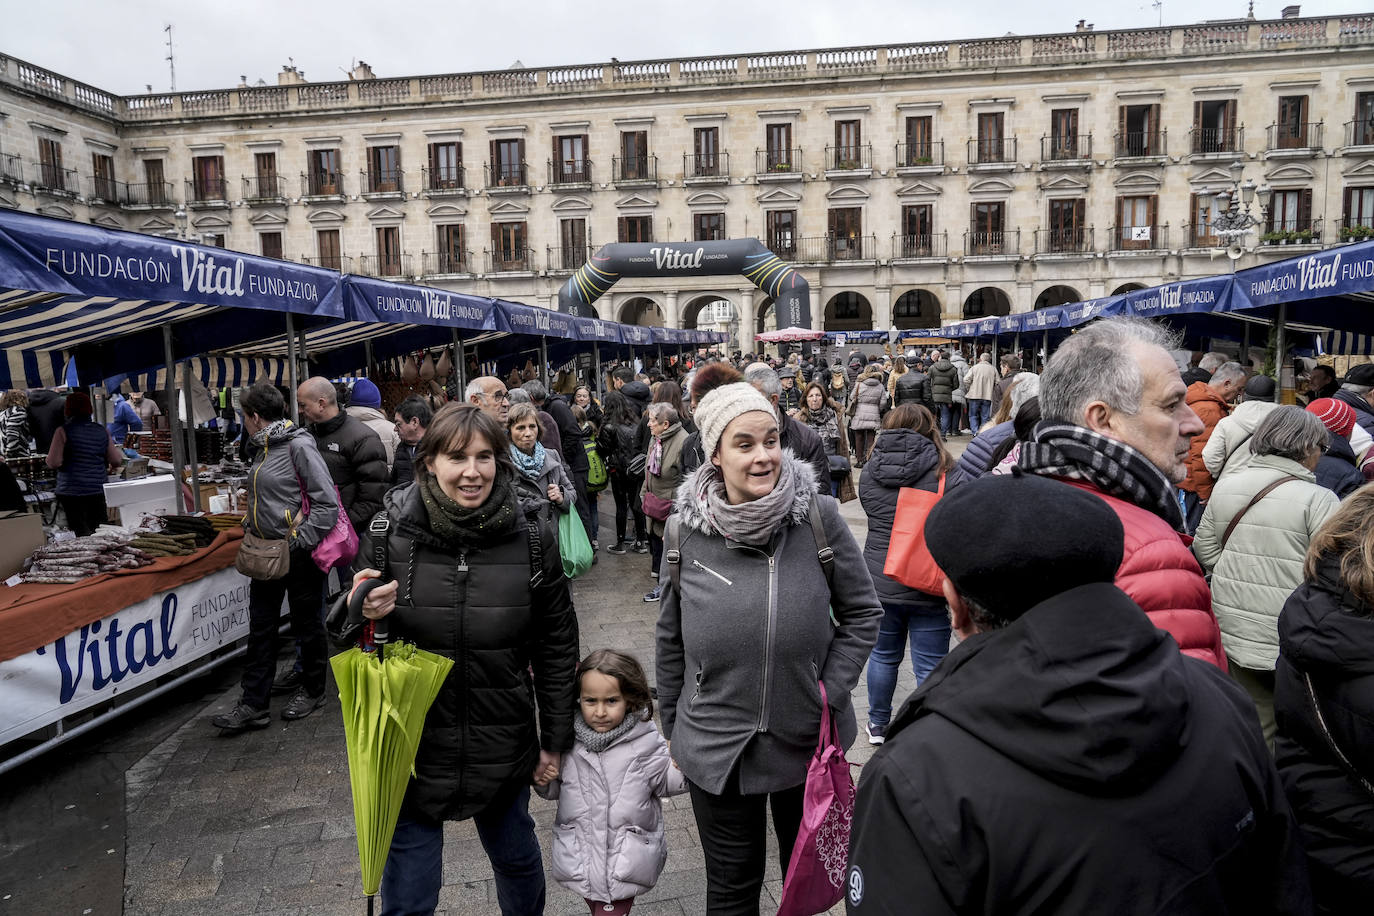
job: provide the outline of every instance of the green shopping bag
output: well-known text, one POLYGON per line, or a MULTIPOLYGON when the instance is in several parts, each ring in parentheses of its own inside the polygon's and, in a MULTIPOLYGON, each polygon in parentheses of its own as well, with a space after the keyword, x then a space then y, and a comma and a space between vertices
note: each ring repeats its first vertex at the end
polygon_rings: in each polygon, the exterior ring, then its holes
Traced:
POLYGON ((563 569, 566 577, 572 579, 586 573, 592 564, 594 552, 577 511, 559 512, 559 543, 563 569))

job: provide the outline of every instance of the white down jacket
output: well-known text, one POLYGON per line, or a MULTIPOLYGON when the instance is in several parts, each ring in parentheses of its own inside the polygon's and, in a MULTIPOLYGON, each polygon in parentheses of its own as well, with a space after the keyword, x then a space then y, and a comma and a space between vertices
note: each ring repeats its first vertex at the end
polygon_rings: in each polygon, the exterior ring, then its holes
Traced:
POLYGON ((1223 648, 1234 663, 1253 670, 1274 670, 1279 652, 1278 618, 1289 595, 1304 581, 1303 565, 1312 536, 1340 504, 1334 493, 1316 484, 1314 473, 1295 461, 1274 455, 1254 456, 1246 468, 1224 475, 1217 483, 1198 528, 1192 548, 1204 569, 1212 572, 1213 608, 1221 628, 1223 648), (1223 549, 1221 540, 1232 519, 1266 486, 1286 475, 1297 477, 1270 492, 1241 518, 1223 549))
POLYGON ((553 877, 563 886, 589 900, 609 902, 633 898, 655 886, 667 857, 661 798, 686 792, 685 778, 670 759, 667 744, 652 721, 643 721, 602 753, 594 753, 579 742, 561 758, 560 777, 539 794, 558 801, 551 856, 553 877))

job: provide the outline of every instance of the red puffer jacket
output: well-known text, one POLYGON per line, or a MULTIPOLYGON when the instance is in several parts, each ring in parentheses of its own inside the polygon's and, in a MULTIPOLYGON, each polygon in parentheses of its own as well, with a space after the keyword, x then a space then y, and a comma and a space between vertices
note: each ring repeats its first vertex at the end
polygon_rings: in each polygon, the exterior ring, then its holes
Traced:
POLYGON ((1212 610, 1211 593, 1200 566, 1187 545, 1190 541, 1153 512, 1104 492, 1089 483, 1073 480, 1062 481, 1098 495, 1117 513, 1125 533, 1123 558, 1115 583, 1145 611, 1155 626, 1171 635, 1183 653, 1208 662, 1225 672, 1227 668, 1219 627, 1212 610))

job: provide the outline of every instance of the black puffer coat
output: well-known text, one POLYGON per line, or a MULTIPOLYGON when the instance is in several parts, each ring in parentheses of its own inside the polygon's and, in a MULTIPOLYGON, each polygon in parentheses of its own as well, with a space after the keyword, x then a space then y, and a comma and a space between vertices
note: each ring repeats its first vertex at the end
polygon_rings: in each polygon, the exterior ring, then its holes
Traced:
POLYGON ((1279 619, 1280 654, 1276 673, 1275 708, 1277 731, 1274 750, 1279 771, 1300 826, 1319 912, 1340 913, 1367 912, 1374 895, 1374 796, 1362 790, 1332 751, 1315 715, 1304 675, 1310 675, 1325 725, 1337 747, 1367 783, 1374 782, 1374 612, 1342 584, 1338 559, 1326 557, 1320 564, 1317 576, 1298 587, 1287 600, 1279 619))
POLYGON ((929 377, 932 393, 932 400, 937 404, 951 404, 954 390, 958 388, 960 383, 959 371, 949 359, 943 357, 932 365, 929 371, 929 377))
POLYGON ((893 386, 893 398, 894 404, 913 403, 922 404, 928 406, 933 403, 932 398, 932 387, 930 377, 924 372, 912 369, 905 373, 897 379, 893 386))
MULTIPOLYGON (((908 587, 884 575, 883 571, 890 542, 900 488, 913 487, 935 492, 938 487, 939 454, 930 439, 911 429, 886 429, 879 432, 870 457, 861 473, 858 489, 859 498, 868 520, 864 557, 880 602, 944 605, 943 599, 908 587)), ((951 484, 947 477, 946 492, 951 484)))
POLYGON ((310 429, 335 485, 339 490, 342 505, 355 530, 361 533, 373 516, 382 509, 382 501, 390 480, 385 448, 379 436, 363 422, 340 411, 333 419, 311 425, 310 429))
MULTIPOLYGON (((417 483, 385 494, 390 521, 388 578, 399 580, 396 610, 390 615, 392 639, 403 638, 425 649, 454 659, 454 665, 426 719, 404 810, 432 820, 458 820, 474 816, 498 797, 529 784, 541 749, 561 753, 573 747, 574 677, 579 645, 576 617, 559 556, 556 530, 533 501, 521 503, 523 517, 486 544, 446 543, 431 532, 417 483), (532 585, 527 521, 539 526, 543 581, 532 585)), ((365 528, 360 533, 360 565, 371 565, 374 550, 365 528)))

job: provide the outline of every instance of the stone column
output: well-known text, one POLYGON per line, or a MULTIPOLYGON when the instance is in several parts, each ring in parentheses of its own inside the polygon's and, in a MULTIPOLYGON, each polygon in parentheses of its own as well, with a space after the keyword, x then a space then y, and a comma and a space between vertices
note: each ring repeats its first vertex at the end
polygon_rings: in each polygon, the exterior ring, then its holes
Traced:
POLYGON ((873 304, 873 321, 875 330, 888 330, 893 324, 892 316, 893 312, 891 298, 891 287, 875 287, 875 295, 873 304))
POLYGON ((754 287, 751 286, 740 291, 738 345, 742 354, 754 351, 754 337, 756 322, 754 311, 754 287))
POLYGON ((680 316, 678 304, 678 292, 675 290, 665 292, 665 298, 664 321, 665 327, 672 328, 677 328, 681 327, 680 316))

